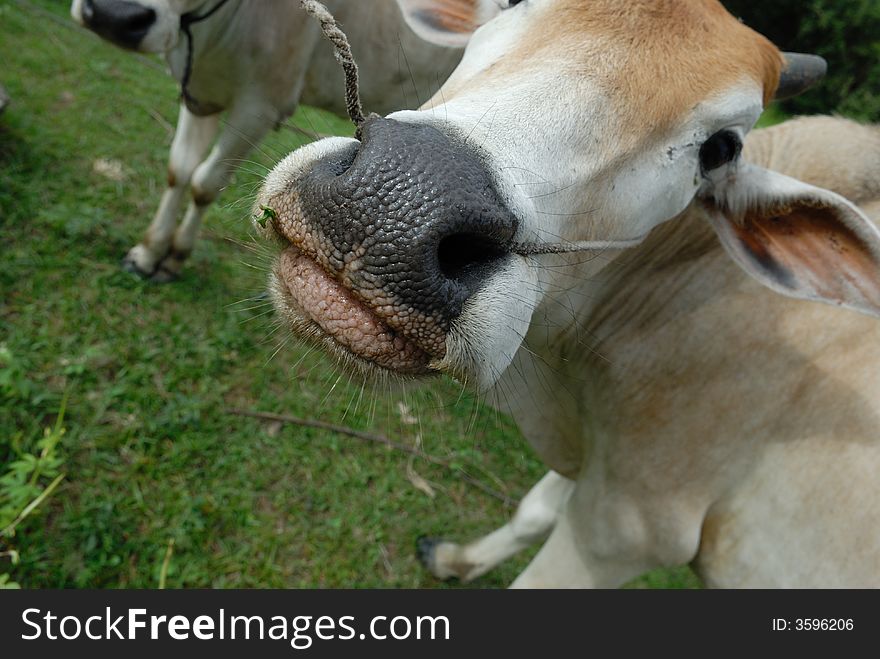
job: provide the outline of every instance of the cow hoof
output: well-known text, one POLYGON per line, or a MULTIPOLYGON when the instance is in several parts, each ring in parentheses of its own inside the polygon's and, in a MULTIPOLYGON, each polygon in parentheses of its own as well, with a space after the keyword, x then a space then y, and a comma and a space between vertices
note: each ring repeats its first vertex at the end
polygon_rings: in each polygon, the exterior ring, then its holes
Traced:
POLYGON ((416 541, 416 555, 421 564, 430 571, 433 572, 435 550, 440 541, 438 539, 425 536, 419 536, 416 541))
POLYGON ((154 273, 149 278, 152 283, 162 284, 175 282, 179 277, 179 273, 170 270, 160 265, 154 273))
POLYGON ((153 274, 152 272, 144 271, 130 255, 123 258, 120 265, 124 271, 134 274, 143 279, 149 279, 153 274))
POLYGON ((483 572, 474 564, 465 559, 464 549, 461 545, 441 539, 422 536, 416 540, 416 552, 419 560, 430 573, 436 578, 444 581, 457 580, 467 583, 483 572))
POLYGON ((148 279, 152 278, 157 269, 155 256, 144 244, 139 244, 132 247, 122 261, 122 268, 126 271, 135 274, 144 279, 148 279))
POLYGON ((442 545, 450 544, 440 539, 424 536, 420 536, 416 541, 416 553, 419 561, 432 575, 441 580, 451 580, 456 576, 445 570, 440 569, 437 558, 437 548, 442 545))
POLYGON ((186 260, 189 256, 189 252, 183 252, 172 249, 158 264, 150 279, 155 283, 168 283, 178 280, 186 260))

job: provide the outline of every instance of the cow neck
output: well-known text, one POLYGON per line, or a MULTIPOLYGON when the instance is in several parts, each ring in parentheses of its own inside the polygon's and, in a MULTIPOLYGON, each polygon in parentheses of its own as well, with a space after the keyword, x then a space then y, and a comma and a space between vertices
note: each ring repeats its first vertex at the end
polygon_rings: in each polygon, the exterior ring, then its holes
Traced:
POLYGON ((218 0, 214 6, 204 13, 199 13, 204 6, 182 15, 180 19, 180 29, 186 37, 187 42, 186 59, 184 73, 181 82, 181 96, 188 109, 197 116, 205 116, 219 112, 222 108, 213 104, 201 102, 191 95, 188 88, 192 73, 193 57, 193 38, 191 30, 192 25, 205 21, 221 9, 230 0, 218 0))

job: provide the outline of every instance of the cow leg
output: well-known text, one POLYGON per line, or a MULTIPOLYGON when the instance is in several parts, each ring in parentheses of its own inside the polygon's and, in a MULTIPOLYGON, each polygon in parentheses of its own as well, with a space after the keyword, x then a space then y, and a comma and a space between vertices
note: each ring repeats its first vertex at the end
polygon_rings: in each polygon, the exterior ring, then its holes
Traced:
POLYGON ((699 546, 702 515, 699 509, 673 497, 647 496, 642 493, 635 494, 628 483, 620 483, 606 477, 599 466, 578 479, 547 541, 532 561, 512 584, 512 588, 616 588, 652 569, 686 564, 696 556, 699 546))
POLYGON ((514 516, 509 523, 493 532, 467 545, 425 538, 418 541, 418 557, 434 576, 443 579, 456 578, 467 581, 477 578, 516 553, 547 537, 556 522, 560 512, 572 491, 575 483, 550 470, 527 494, 521 502, 514 516))
POLYGON ((168 171, 168 186, 163 195, 157 212, 141 242, 130 250, 123 261, 123 268, 146 278, 154 275, 160 262, 168 253, 184 195, 194 171, 204 157, 218 131, 219 115, 199 117, 189 112, 185 105, 181 105, 176 132, 171 147, 168 171))
POLYGON ((241 103, 229 113, 228 121, 210 155, 196 169, 192 178, 192 198, 184 218, 174 235, 171 247, 159 265, 153 279, 159 281, 166 281, 176 278, 186 260, 193 250, 205 210, 215 200, 235 169, 247 155, 262 139, 274 123, 277 114, 274 110, 241 103))

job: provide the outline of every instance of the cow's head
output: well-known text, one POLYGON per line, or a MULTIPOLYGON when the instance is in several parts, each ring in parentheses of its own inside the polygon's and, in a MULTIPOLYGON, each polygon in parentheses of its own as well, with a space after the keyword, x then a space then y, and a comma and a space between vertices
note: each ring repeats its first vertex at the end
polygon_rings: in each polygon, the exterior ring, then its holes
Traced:
POLYGON ((747 271, 775 289, 794 296, 826 300, 874 312, 878 310, 878 233, 856 208, 838 196, 739 162, 743 139, 778 89, 791 95, 821 77, 822 61, 784 57, 772 44, 737 21, 715 0, 400 0, 416 30, 426 37, 454 42, 470 31, 462 26, 483 22, 471 37, 463 61, 437 95, 420 110, 367 121, 361 141, 337 138, 315 142, 286 157, 268 177, 258 202, 271 219, 268 232, 284 246, 271 280, 277 307, 299 334, 314 339, 349 364, 406 374, 448 372, 486 387, 495 382, 519 348, 536 309, 554 295, 561 263, 571 270, 571 262, 547 255, 573 246, 593 249, 577 257, 579 277, 589 278, 659 225, 687 211, 701 212, 716 228, 726 248, 747 271))
POLYGON ((191 15, 201 9, 210 10, 216 2, 201 0, 73 0, 70 12, 76 21, 112 43, 128 49, 152 53, 163 53, 173 49, 180 37, 181 17, 191 15))

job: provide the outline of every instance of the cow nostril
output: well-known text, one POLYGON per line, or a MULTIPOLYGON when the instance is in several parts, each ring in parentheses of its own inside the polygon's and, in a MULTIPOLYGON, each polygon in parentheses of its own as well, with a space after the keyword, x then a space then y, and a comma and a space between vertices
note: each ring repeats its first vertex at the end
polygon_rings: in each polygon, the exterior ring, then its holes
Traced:
POLYGON ((441 272, 448 279, 459 281, 470 278, 478 274, 505 255, 506 251, 497 241, 483 235, 468 233, 461 233, 448 236, 441 240, 438 247, 438 264, 441 272))
POLYGON ((157 15, 155 10, 135 1, 129 0, 84 0, 82 11, 82 19, 85 25, 101 36, 118 45, 128 48, 137 48, 152 26, 156 23, 157 15))
POLYGON ((156 12, 152 9, 146 9, 142 12, 133 14, 126 23, 126 28, 133 32, 145 31, 147 29, 156 21, 156 12))
POLYGON ((330 173, 334 176, 341 176, 350 170, 359 152, 360 147, 360 143, 352 143, 346 148, 342 150, 333 158, 328 160, 326 164, 330 173))

